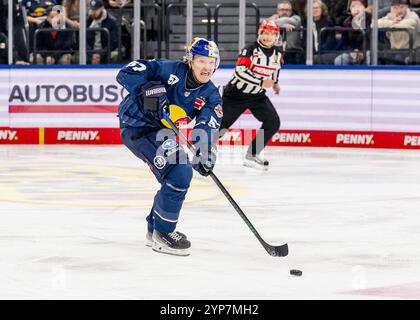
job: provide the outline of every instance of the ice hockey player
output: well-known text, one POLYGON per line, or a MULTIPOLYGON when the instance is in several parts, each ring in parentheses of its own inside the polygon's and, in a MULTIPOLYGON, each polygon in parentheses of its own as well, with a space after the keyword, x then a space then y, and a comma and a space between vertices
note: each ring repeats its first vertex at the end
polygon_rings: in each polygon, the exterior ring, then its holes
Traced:
POLYGON ((262 124, 262 125, 256 136, 250 144, 244 159, 244 165, 249 167, 260 168, 266 170, 268 169, 269 162, 261 157, 260 153, 264 148, 270 139, 278 130, 280 126, 280 119, 273 105, 270 100, 266 95, 266 88, 272 88, 277 96, 280 92, 280 88, 278 82, 280 69, 283 62, 281 50, 276 44, 279 38, 280 30, 274 20, 270 19, 264 19, 259 27, 258 34, 258 38, 256 42, 244 48, 239 55, 233 76, 224 89, 223 94, 223 110, 224 114, 220 130, 221 137, 233 123, 248 109, 262 124))
POLYGON ((221 97, 217 89, 210 79, 220 63, 219 51, 215 42, 202 38, 194 38, 187 48, 184 61, 161 60, 139 60, 131 62, 120 70, 116 79, 129 93, 119 105, 120 134, 125 146, 148 165, 161 186, 155 197, 150 213, 147 217, 148 227, 146 237, 147 243, 154 251, 183 256, 189 255, 191 243, 183 233, 175 231, 181 208, 190 185, 193 168, 202 175, 207 176, 213 170, 216 159, 215 139, 222 117, 221 97), (178 142, 172 130, 166 128, 170 127, 164 116, 168 116, 177 126, 189 123, 195 118, 195 124, 191 136, 198 151, 190 163, 188 156, 178 142), (145 108, 146 99, 148 104, 154 103, 156 107, 155 113, 145 108))

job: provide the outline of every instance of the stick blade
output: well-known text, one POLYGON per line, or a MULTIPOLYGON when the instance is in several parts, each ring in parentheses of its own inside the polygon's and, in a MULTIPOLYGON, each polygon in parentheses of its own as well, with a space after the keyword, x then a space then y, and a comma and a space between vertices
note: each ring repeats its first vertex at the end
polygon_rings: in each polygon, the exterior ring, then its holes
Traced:
POLYGON ((287 243, 280 246, 273 246, 267 245, 266 248, 267 251, 271 256, 276 257, 283 257, 287 256, 289 251, 288 249, 288 245, 287 243))

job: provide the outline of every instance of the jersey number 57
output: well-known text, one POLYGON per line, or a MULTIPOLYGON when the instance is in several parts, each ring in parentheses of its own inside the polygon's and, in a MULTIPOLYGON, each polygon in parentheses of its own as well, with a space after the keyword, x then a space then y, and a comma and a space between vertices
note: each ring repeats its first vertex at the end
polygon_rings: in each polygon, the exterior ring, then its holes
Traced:
POLYGON ((133 71, 140 72, 144 71, 145 69, 146 71, 146 66, 143 64, 136 61, 134 61, 130 63, 129 62, 128 67, 131 67, 133 71))

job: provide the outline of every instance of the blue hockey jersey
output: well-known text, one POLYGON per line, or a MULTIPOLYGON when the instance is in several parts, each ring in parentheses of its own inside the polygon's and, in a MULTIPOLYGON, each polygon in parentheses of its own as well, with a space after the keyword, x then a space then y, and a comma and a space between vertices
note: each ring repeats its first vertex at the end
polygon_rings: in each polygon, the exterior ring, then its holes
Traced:
POLYGON ((196 120, 195 128, 200 128, 210 132, 220 127, 223 114, 222 107, 222 100, 218 90, 214 84, 210 81, 194 89, 187 89, 186 85, 186 81, 188 66, 181 61, 163 60, 140 60, 134 61, 123 67, 119 72, 117 76, 117 80, 129 93, 120 104, 118 112, 121 121, 128 126, 144 128, 147 130, 154 129, 158 130, 165 127, 170 127, 165 122, 153 117, 150 113, 144 110, 143 103, 141 96, 142 86, 149 81, 159 81, 163 83, 167 92, 167 99, 169 103, 170 118, 177 126, 181 126, 190 122, 194 119, 196 120))

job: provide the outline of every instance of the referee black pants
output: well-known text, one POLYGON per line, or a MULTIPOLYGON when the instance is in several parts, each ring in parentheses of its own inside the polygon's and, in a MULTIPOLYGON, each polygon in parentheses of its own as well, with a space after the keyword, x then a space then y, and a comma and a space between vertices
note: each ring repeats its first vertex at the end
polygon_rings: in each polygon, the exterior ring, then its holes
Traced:
POLYGON ((280 128, 280 119, 273 105, 268 97, 263 93, 253 95, 251 94, 245 94, 228 85, 224 90, 223 99, 223 114, 222 123, 220 129, 220 138, 232 125, 246 109, 250 110, 254 117, 262 123, 262 125, 256 136, 252 141, 249 146, 247 153, 254 156, 259 154, 271 138, 280 128), (263 141, 263 143, 258 143, 259 141, 263 141))

